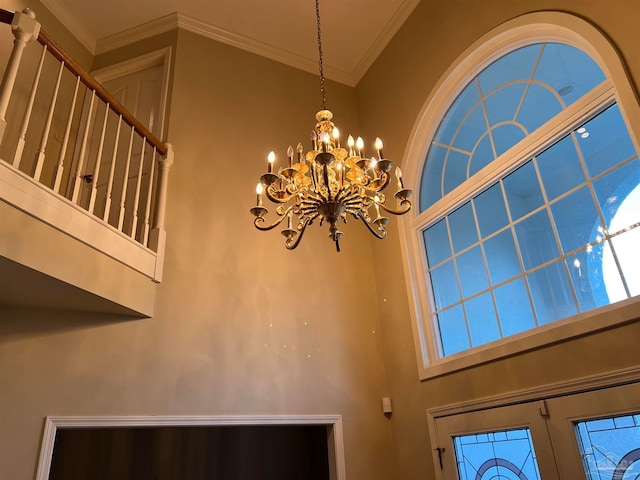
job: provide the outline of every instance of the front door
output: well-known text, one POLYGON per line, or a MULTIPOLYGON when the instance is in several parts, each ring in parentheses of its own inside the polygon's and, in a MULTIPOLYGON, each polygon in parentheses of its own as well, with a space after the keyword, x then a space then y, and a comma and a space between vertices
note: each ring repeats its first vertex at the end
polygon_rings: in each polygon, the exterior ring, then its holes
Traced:
POLYGON ((434 456, 439 479, 480 480, 521 480, 550 479, 623 480, 640 478, 640 383, 635 383, 617 387, 537 401, 435 418, 435 432, 431 435, 436 444, 434 456))

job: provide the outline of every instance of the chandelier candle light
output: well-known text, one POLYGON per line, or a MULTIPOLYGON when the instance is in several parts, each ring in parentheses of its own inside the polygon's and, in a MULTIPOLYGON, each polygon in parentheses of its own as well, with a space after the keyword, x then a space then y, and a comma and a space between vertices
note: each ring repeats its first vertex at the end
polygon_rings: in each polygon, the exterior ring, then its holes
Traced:
POLYGON ((335 242, 336 250, 340 251, 339 241, 343 234, 338 228, 338 221, 347 221, 347 214, 362 221, 372 234, 379 239, 385 238, 389 218, 382 216, 381 211, 400 216, 410 210, 411 204, 408 198, 413 191, 404 188, 401 171, 397 166, 394 171, 397 182, 395 196, 397 208, 387 207, 384 191, 391 181, 393 163, 383 156, 383 142, 377 137, 374 144, 376 155, 371 157, 365 156, 363 139, 359 137, 355 140, 349 134, 346 148, 341 147, 339 130, 332 121, 333 113, 326 109, 319 9, 319 0, 316 0, 320 83, 322 98, 322 108, 316 115, 317 124, 311 134, 311 150, 305 153, 302 144, 298 143, 294 153, 292 145, 287 148, 288 163, 274 174, 276 155, 272 150, 267 157, 267 172, 262 175, 256 189, 256 205, 249 211, 255 216, 254 225, 261 231, 271 230, 287 220, 286 227, 281 232, 286 239, 285 246, 291 251, 298 246, 307 227, 319 218, 319 226, 326 222, 329 226, 329 237, 335 242), (265 217, 269 211, 263 204, 263 194, 277 206, 275 210, 277 217, 272 224, 266 224, 265 217))

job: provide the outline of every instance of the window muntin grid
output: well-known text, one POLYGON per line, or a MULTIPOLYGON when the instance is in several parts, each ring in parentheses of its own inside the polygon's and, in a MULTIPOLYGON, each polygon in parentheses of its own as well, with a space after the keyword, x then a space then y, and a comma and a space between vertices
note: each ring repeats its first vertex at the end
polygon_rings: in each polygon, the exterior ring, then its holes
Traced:
POLYGON ((626 218, 625 224, 609 229, 616 213, 626 198, 640 182, 640 163, 617 106, 613 105, 467 202, 423 232, 434 296, 441 355, 445 356, 512 335, 635 295, 640 289, 636 279, 623 273, 639 270, 640 258, 632 251, 615 247, 640 232, 640 210, 626 218), (616 275, 603 276, 603 258, 607 255, 613 259, 616 275), (619 283, 620 298, 611 298, 607 286, 619 283))
POLYGON ((420 211, 424 211, 470 177, 604 80, 605 75, 596 63, 582 51, 571 46, 557 43, 539 43, 518 49, 497 60, 475 77, 456 99, 447 112, 435 135, 428 153, 422 175, 419 204, 420 211))

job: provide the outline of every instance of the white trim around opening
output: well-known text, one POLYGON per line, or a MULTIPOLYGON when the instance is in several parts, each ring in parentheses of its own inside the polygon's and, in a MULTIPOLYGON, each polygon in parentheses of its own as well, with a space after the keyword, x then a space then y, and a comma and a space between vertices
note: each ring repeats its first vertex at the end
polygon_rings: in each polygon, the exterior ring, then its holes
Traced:
POLYGON ((272 415, 270 416, 50 416, 46 417, 41 448, 36 476, 36 480, 48 480, 50 471, 56 433, 59 428, 124 427, 214 426, 256 426, 279 425, 327 425, 328 433, 329 472, 331 480, 346 480, 346 475, 342 423, 342 415, 272 415))

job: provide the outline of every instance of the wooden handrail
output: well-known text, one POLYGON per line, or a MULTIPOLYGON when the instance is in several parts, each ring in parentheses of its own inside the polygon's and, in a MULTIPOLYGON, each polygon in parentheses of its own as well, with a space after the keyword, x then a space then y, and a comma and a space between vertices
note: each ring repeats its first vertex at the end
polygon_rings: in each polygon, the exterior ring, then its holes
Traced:
POLYGON ((14 12, 0 8, 0 22, 8 24, 11 24, 13 20, 14 16, 14 12))
MULTIPOLYGON (((79 77, 82 82, 91 90, 95 91, 97 96, 102 100, 109 105, 110 109, 118 116, 122 115, 123 120, 143 137, 152 146, 162 155, 166 155, 167 149, 165 145, 154 135, 137 119, 110 93, 59 45, 55 42, 47 32, 41 29, 37 41, 46 47, 51 54, 60 61, 64 63, 66 68, 79 77)), ((15 13, 11 11, 0 8, 0 22, 10 24, 12 23, 15 13)))
POLYGON ((165 155, 167 151, 166 146, 154 135, 137 119, 110 93, 76 61, 66 52, 51 38, 47 32, 41 29, 37 41, 46 47, 53 56, 65 64, 66 68, 80 78, 81 82, 85 84, 89 89, 95 91, 97 96, 102 100, 109 105, 110 109, 117 115, 121 115, 124 121, 142 136, 146 138, 147 142, 157 150, 160 154, 165 155))

